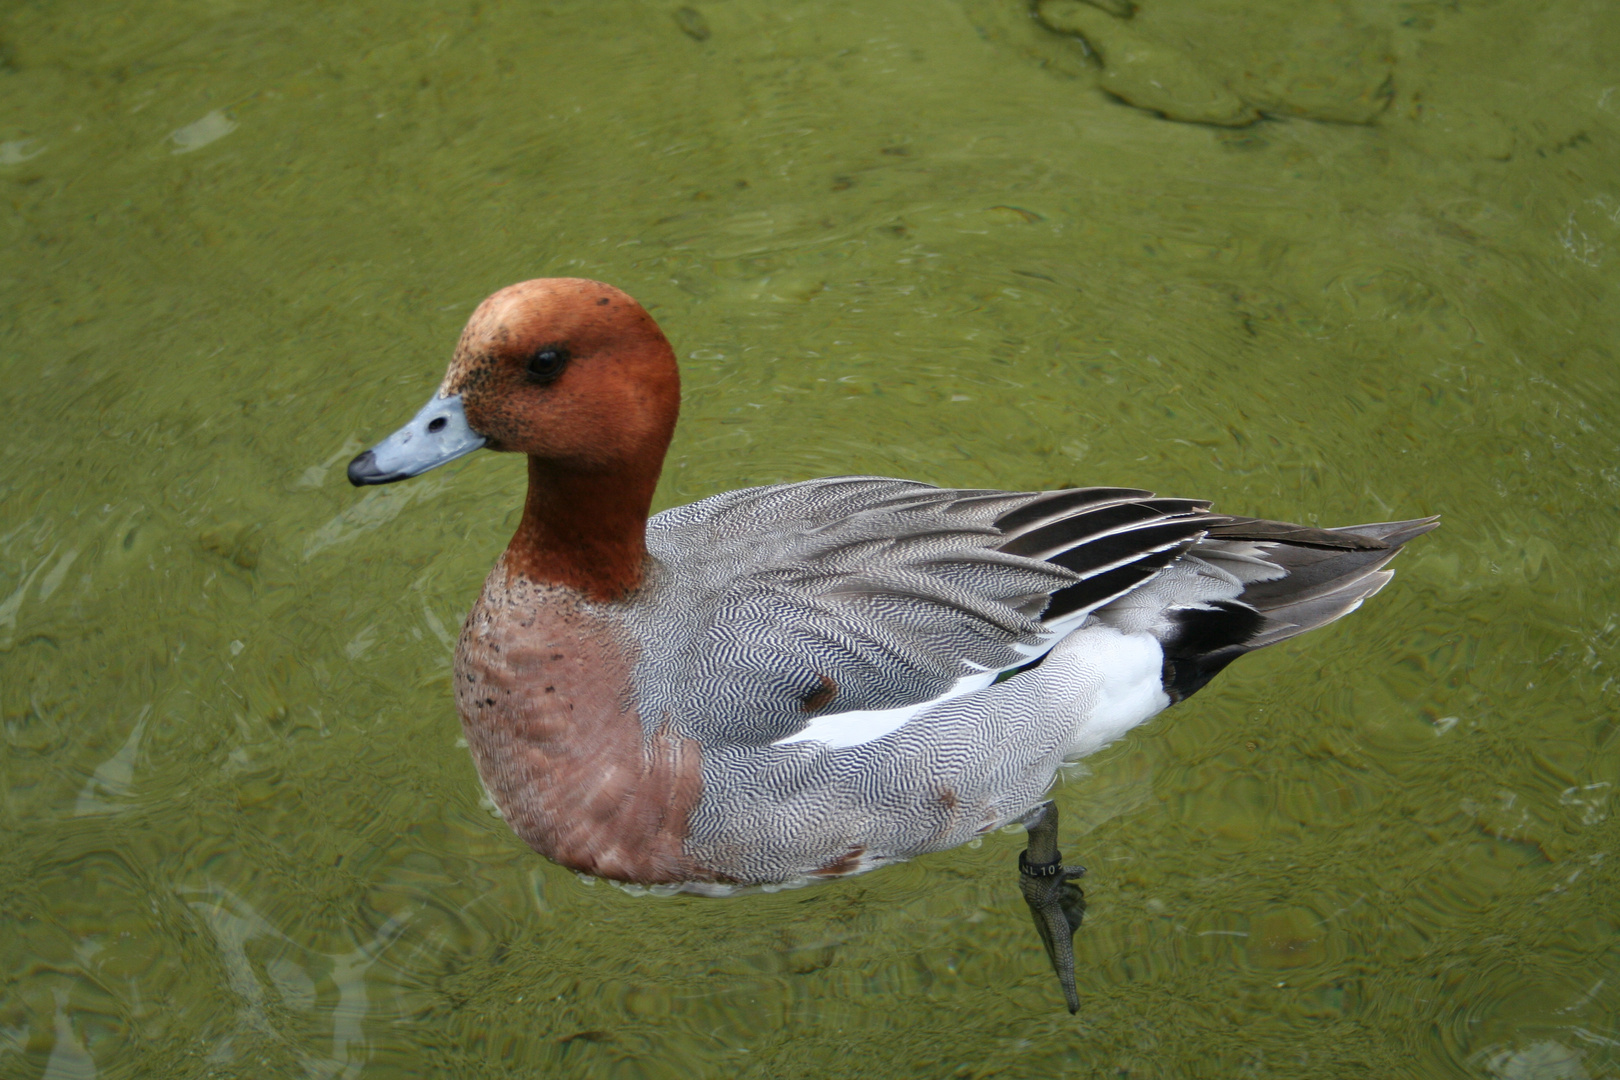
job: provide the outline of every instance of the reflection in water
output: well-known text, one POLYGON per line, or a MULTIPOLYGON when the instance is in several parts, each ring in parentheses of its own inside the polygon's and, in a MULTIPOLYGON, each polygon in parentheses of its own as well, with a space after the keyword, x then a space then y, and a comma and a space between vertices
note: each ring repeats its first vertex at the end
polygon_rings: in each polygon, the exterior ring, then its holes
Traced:
POLYGON ((1556 1041, 1548 1040, 1535 1042, 1518 1049, 1503 1049, 1480 1054, 1479 1061, 1489 1075, 1500 1080, 1589 1080, 1590 1074, 1582 1065, 1583 1054, 1556 1041))
POLYGON ((267 1040, 285 1046, 308 1076, 357 1076, 370 1056, 362 1024, 370 1010, 366 974, 386 947, 398 936, 406 924, 393 918, 385 921, 370 940, 347 952, 335 954, 314 953, 284 934, 242 898, 218 886, 193 892, 188 902, 212 933, 229 987, 236 997, 235 1029, 219 1038, 207 1057, 213 1062, 225 1065, 255 1051, 256 1043, 267 1040), (330 1055, 318 1057, 308 1049, 307 1034, 323 1014, 330 1016, 330 1055))
POLYGON ((173 153, 178 154, 188 153, 205 147, 231 133, 238 125, 218 110, 214 110, 201 118, 172 132, 170 138, 173 153))
POLYGON ((119 803, 128 799, 132 792, 136 758, 151 710, 150 704, 141 708, 128 738, 114 755, 98 765, 76 798, 73 811, 75 816, 103 813, 117 813, 120 808, 119 803))
POLYGON ((73 1028, 67 1009, 68 993, 58 988, 54 993, 55 1006, 52 1018, 54 1038, 41 1080, 94 1080, 98 1075, 93 1058, 73 1028))

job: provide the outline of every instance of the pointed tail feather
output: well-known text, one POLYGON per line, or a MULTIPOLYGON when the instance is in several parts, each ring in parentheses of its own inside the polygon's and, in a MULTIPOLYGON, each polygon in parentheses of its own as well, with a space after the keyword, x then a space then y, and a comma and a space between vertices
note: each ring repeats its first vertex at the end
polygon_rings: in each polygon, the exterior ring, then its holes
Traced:
POLYGON ((1165 641, 1165 688, 1177 702, 1196 692, 1236 657, 1328 624, 1356 609, 1394 576, 1385 566, 1408 541, 1439 526, 1438 516, 1397 522, 1371 523, 1324 530, 1245 518, 1209 530, 1208 538, 1191 550, 1195 558, 1206 544, 1212 556, 1228 545, 1253 550, 1284 573, 1248 583, 1236 599, 1182 610, 1177 632, 1165 641))

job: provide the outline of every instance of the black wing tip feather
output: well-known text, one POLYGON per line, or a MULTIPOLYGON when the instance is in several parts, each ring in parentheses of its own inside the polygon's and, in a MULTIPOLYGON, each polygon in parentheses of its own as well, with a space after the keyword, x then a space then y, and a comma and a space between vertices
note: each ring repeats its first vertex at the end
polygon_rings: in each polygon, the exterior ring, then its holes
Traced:
POLYGON ((1092 540, 1054 555, 1046 561, 1085 576, 1123 561, 1129 561, 1191 541, 1203 535, 1208 527, 1200 518, 1173 518, 1092 540))
POLYGON ((1337 550, 1385 550, 1398 548, 1408 541, 1438 527, 1441 518, 1437 515, 1425 518, 1347 526, 1324 529, 1265 519, 1232 517, 1210 527, 1209 536, 1213 539, 1283 543, 1302 547, 1337 550))
POLYGON ((1169 519, 1197 516, 1200 521, 1209 521, 1206 501, 1151 498, 1107 503, 1100 506, 1084 506, 1016 533, 1001 545, 1001 550, 1014 554, 1049 559, 1066 549, 1088 544, 1097 538, 1169 519))
POLYGON ((1342 527, 1332 531, 1376 538, 1387 548, 1397 549, 1412 539, 1437 529, 1441 522, 1440 514, 1426 517, 1393 522, 1373 523, 1342 527))
POLYGON ((1056 590, 1040 616, 1043 622, 1050 623, 1083 609, 1094 608, 1120 596, 1152 577, 1184 552, 1186 546, 1182 545, 1147 554, 1141 558, 1056 590))
POLYGON ((1084 506, 1152 498, 1154 493, 1141 489, 1095 487, 1067 489, 1042 493, 1027 503, 998 517, 994 523, 1002 532, 1011 532, 1045 518, 1071 511, 1075 511, 1084 506))
POLYGON ((1225 522, 1212 525, 1209 530, 1210 539, 1278 543, 1304 547, 1343 550, 1382 550, 1391 546, 1378 535, 1367 535, 1336 529, 1324 529, 1265 519, 1247 518, 1229 518, 1225 522))

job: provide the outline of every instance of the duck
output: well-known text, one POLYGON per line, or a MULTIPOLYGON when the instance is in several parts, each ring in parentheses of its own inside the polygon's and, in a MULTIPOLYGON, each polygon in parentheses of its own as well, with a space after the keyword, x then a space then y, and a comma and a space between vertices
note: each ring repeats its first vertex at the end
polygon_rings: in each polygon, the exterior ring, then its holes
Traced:
POLYGON ((346 474, 356 487, 402 481, 482 449, 525 455, 529 481, 520 521, 470 609, 454 651, 454 697, 477 774, 506 823, 537 853, 567 869, 632 887, 715 895, 841 878, 964 844, 1007 825, 1026 829, 1017 880, 1071 1014, 1079 1008, 1072 939, 1084 916, 1083 867, 1064 864, 1052 787, 1062 769, 1201 690, 1233 660, 1346 616, 1390 581, 1389 561, 1438 517, 1324 528, 1215 512, 1210 502, 1109 485, 1037 492, 947 488, 880 476, 837 476, 729 491, 649 514, 680 407, 679 363, 667 337, 641 304, 613 285, 581 278, 542 278, 499 289, 471 313, 438 390, 407 424, 351 461, 346 474))

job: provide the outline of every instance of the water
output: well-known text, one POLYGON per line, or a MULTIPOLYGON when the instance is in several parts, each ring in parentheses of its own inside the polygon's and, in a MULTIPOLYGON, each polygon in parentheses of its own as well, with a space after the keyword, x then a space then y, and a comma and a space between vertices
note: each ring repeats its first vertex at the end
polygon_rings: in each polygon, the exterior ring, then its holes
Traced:
POLYGON ((1620 16, 1609 3, 1144 0, 1135 20, 1092 30, 1103 62, 1031 20, 1018 0, 337 5, 102 2, 15 4, 0 18, 0 393, 7 429, 0 451, 0 1076, 26 1078, 357 1076, 1169 1076, 1589 1078, 1620 1076, 1619 782, 1620 534, 1615 342, 1620 340, 1620 16), (347 457, 407 419, 437 383, 462 320, 486 292, 544 273, 599 276, 648 303, 683 357, 687 399, 660 506, 747 484, 864 471, 966 486, 1135 485, 1216 500, 1220 509, 1325 524, 1444 513, 1445 525, 1401 556, 1393 585, 1345 622, 1242 661, 1202 694, 1094 758, 1059 791, 1067 851, 1089 864, 1090 918, 1078 937, 1082 1011, 1069 1018, 1014 886, 1014 835, 828 886, 728 901, 630 896, 544 864, 484 808, 450 703, 450 642, 519 507, 522 463, 481 454, 409 484, 357 493, 342 480, 347 457), (1168 120, 1104 95, 1099 84, 1197 120, 1218 107, 1281 116, 1244 128, 1168 120))

